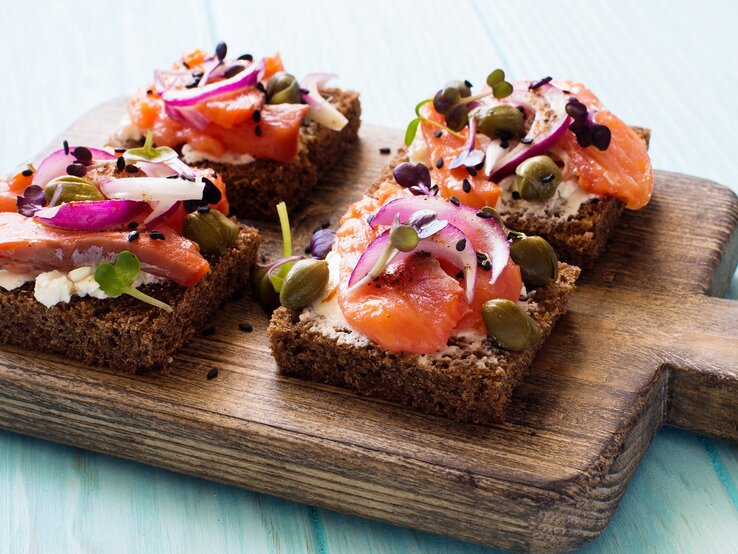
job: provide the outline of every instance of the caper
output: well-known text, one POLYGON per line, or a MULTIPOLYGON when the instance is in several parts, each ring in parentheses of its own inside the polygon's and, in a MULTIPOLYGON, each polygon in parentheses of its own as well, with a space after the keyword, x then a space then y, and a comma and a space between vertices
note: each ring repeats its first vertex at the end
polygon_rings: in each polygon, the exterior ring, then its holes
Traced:
POLYGON ((550 157, 542 155, 527 159, 516 167, 518 191, 523 199, 531 201, 542 201, 551 198, 554 194, 562 178, 562 173, 560 169, 550 157))
POLYGON ((270 78, 267 84, 266 91, 266 102, 269 104, 281 104, 286 103, 297 104, 301 102, 300 89, 299 83, 293 75, 286 73, 278 73, 270 78))
POLYGON ((103 200, 104 197, 97 187, 88 180, 72 176, 65 176, 54 180, 47 185, 44 190, 45 197, 48 203, 55 197, 59 186, 61 189, 55 203, 57 204, 76 201, 94 201, 103 200))
POLYGON ((495 340, 502 348, 513 351, 521 351, 534 345, 540 340, 541 331, 537 322, 516 303, 506 299, 497 298, 485 302, 482 307, 482 316, 489 336, 495 340))
POLYGON ((290 309, 297 309, 305 307, 318 298, 328 282, 330 272, 326 260, 310 259, 304 259, 296 262, 287 274, 282 285, 279 297, 282 305, 290 309))
POLYGON ((506 140, 522 138, 525 134, 525 118, 522 112, 515 107, 509 104, 500 104, 485 109, 477 114, 477 130, 481 133, 493 139, 498 139, 506 140))
POLYGON ((279 305, 279 296, 274 289, 273 284, 268 274, 269 266, 256 265, 251 272, 251 281, 252 293, 254 297, 265 312, 270 313, 274 311, 279 305))
POLYGON ((458 132, 462 130, 467 124, 469 120, 467 105, 459 104, 451 109, 445 114, 446 126, 453 131, 458 132))
POLYGON ((234 245, 238 234, 238 225, 217 210, 211 209, 205 213, 195 212, 188 214, 184 220, 183 233, 185 237, 197 243, 202 253, 221 255, 234 245))
POLYGON ((408 225, 399 225, 392 230, 390 236, 390 241, 393 247, 403 252, 409 252, 415 249, 419 241, 419 237, 416 229, 408 225))
POLYGON ((535 288, 547 285, 557 280, 559 271, 558 258, 553 248, 546 240, 539 236, 525 236, 512 241, 510 248, 510 255, 513 260, 520 268, 523 281, 528 288, 535 288))

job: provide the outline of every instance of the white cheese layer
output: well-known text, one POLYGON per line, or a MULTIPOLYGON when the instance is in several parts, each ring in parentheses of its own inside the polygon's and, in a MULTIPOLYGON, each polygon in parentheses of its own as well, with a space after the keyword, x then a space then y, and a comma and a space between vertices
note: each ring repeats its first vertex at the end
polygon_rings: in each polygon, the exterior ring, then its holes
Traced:
POLYGON ((144 135, 142 133, 133 123, 128 113, 126 113, 122 118, 118 126, 118 130, 115 135, 116 139, 123 143, 130 142, 138 142, 144 139, 144 135))
MULTIPOLYGON (((94 277, 95 267, 84 266, 65 273, 56 270, 39 274, 35 279, 34 298, 48 308, 60 302, 69 302, 73 295, 81 297, 88 296, 101 299, 111 298, 100 287, 94 277)), ((166 280, 141 271, 132 285, 135 289, 147 284, 164 282, 166 280)))
POLYGON ((185 163, 192 164, 199 162, 205 162, 209 161, 234 165, 244 165, 254 162, 255 158, 249 154, 225 153, 221 156, 213 156, 207 153, 196 150, 186 143, 182 149, 182 158, 185 163))

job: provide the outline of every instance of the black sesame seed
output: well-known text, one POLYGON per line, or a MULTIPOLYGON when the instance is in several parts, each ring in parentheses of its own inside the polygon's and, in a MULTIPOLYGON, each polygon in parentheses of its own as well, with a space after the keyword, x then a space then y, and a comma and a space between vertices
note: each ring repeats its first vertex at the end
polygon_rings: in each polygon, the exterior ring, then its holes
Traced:
POLYGON ((255 128, 255 132, 256 136, 262 136, 262 130, 259 124, 257 124, 255 128))
POLYGON ((252 332, 253 330, 253 326, 249 323, 239 323, 239 329, 244 332, 252 332))
POLYGON ((140 238, 140 233, 135 230, 128 234, 127 239, 128 242, 132 242, 140 238))
POLYGON ((138 170, 139 170, 137 166, 133 164, 129 164, 125 166, 125 171, 128 173, 134 174, 138 172, 138 170))
POLYGON ((493 213, 489 211, 481 210, 476 213, 476 217, 477 216, 484 219, 488 219, 493 218, 493 213))
POLYGON ((486 270, 487 271, 491 270, 491 263, 489 260, 485 260, 481 265, 482 269, 486 270))
POLYGON ((204 336, 212 336, 215 332, 215 327, 213 326, 208 326, 201 331, 201 335, 204 336))
POLYGON ((180 175, 176 174, 168 176, 167 175, 166 179, 179 179, 180 177, 180 175))
POLYGON ((547 76, 533 83, 529 86, 529 90, 533 90, 538 88, 548 83, 552 80, 552 76, 547 76))
POLYGON ((224 77, 227 79, 231 78, 238 74, 245 69, 242 65, 235 65, 230 67, 224 72, 224 77))
POLYGON ((215 54, 217 58, 221 61, 226 57, 227 51, 227 46, 225 42, 219 42, 216 46, 215 50, 215 54))
POLYGON ((258 90, 263 93, 267 92, 266 91, 266 89, 264 85, 259 80, 256 85, 257 90, 258 90))
POLYGON ((183 59, 182 64, 186 69, 190 69, 190 68, 189 64, 185 61, 183 59))
POLYGON ((513 199, 518 200, 521 198, 519 191, 512 191, 511 195, 513 199))
POLYGON ((463 271, 459 271, 456 275, 455 277, 458 279, 460 279, 464 277, 464 273, 463 271))
POLYGON ((310 246, 308 246, 304 248, 304 253, 309 255, 310 254, 312 253, 312 250, 310 246))
POLYGON ((119 156, 116 162, 116 167, 118 171, 122 171, 124 170, 126 165, 123 156, 119 156))
POLYGON ((444 163, 444 161, 442 157, 439 157, 435 164, 438 169, 440 169, 443 167, 444 163))
POLYGON ((238 60, 253 61, 253 55, 249 54, 244 54, 242 55, 241 55, 237 58, 238 60))
POLYGON ((208 372, 207 377, 208 380, 212 380, 218 377, 219 371, 217 368, 213 368, 208 372))
POLYGON ((477 170, 472 167, 467 167, 467 172, 472 176, 476 176, 477 174, 477 170))
POLYGON ((434 135, 436 138, 440 138, 441 137, 443 133, 442 130, 439 129, 434 132, 434 135))
POLYGON ((222 194, 219 188, 212 183, 208 178, 203 178, 204 187, 203 192, 203 200, 208 204, 218 204, 222 198, 222 194))
POLYGON ((81 177, 85 176, 88 170, 82 164, 76 163, 72 163, 74 164, 69 165, 66 169, 67 174, 72 176, 81 177))
POLYGON ((30 169, 26 169, 21 172, 22 176, 27 177, 33 175, 33 171, 30 169))
POLYGON ((81 163, 86 164, 92 162, 92 155, 91 151, 87 148, 83 146, 77 146, 73 152, 73 156, 81 163))
POLYGON ((506 149, 509 147, 509 143, 508 140, 501 140, 500 143, 500 148, 506 149))
POLYGON ((255 109, 253 113, 252 114, 252 119, 255 123, 259 123, 261 120, 261 112, 259 109, 255 109))
POLYGON ((132 221, 127 224, 128 229, 135 229, 139 226, 138 222, 132 221))
POLYGON ((153 95, 154 93, 153 89, 147 89, 146 92, 147 95, 153 95))
POLYGON ((165 238, 164 234, 159 231, 155 230, 150 233, 150 238, 153 240, 165 240, 165 238))
POLYGON ((188 213, 192 213, 196 211, 200 206, 202 201, 200 200, 187 200, 183 201, 183 206, 186 212, 188 213))
POLYGON ((466 246, 466 239, 461 239, 456 243, 455 247, 457 251, 461 252, 461 251, 465 250, 466 246))
POLYGON ((67 140, 64 140, 63 143, 63 148, 65 155, 69 155, 70 151, 69 144, 67 140))
POLYGON ((464 178, 462 184, 462 188, 465 193, 469 193, 472 189, 470 181, 468 179, 464 178))
POLYGON ((121 154, 125 152, 127 150, 124 148, 115 148, 114 151, 117 154, 121 154))
POLYGON ((472 83, 468 80, 464 80, 464 84, 469 88, 473 88, 473 87, 472 83))
POLYGON ((531 144, 533 141, 533 139, 529 137, 526 137, 522 139, 521 138, 520 143, 525 144, 531 144))
POLYGON ((202 205, 197 208, 197 213, 201 214, 205 214, 209 212, 210 210, 210 206, 208 205, 202 205))
POLYGON ((388 147, 383 147, 379 149, 380 154, 386 155, 391 153, 391 149, 388 147))
POLYGON ((451 196, 449 199, 450 202, 456 206, 460 206, 460 202, 455 196, 451 196))
POLYGON ((433 185, 430 189, 430 191, 432 195, 436 195, 438 194, 440 189, 439 189, 438 185, 433 185))
POLYGON ((190 89, 197 87, 202 77, 193 77, 189 82, 185 84, 185 88, 190 89))

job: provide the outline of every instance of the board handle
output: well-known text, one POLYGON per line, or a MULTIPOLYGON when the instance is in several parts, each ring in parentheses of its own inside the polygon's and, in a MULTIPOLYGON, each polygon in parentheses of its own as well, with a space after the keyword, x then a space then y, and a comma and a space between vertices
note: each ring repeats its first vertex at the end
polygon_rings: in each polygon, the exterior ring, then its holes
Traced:
POLYGON ((702 296, 685 298, 682 307, 683 315, 669 341, 667 352, 667 366, 670 374, 669 393, 666 422, 670 425, 715 437, 738 441, 738 301, 702 296))

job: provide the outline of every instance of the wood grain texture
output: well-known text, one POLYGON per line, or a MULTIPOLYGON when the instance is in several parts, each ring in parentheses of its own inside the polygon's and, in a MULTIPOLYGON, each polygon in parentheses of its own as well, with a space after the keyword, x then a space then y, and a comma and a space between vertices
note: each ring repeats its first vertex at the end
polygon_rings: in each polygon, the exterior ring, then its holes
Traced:
MULTIPOLYGON (((493 426, 462 425, 332 388, 278 376, 266 344, 266 317, 248 299, 228 307, 214 320, 216 334, 196 339, 175 358, 170 374, 139 377, 75 365, 56 357, 4 348, 0 362, 0 426, 5 428, 350 513, 507 548, 559 550, 573 548, 595 537, 606 525, 647 446, 667 416, 684 427, 736 439, 735 412, 721 413, 738 389, 734 350, 738 340, 738 313, 725 302, 701 295, 710 286, 702 281, 719 274, 720 259, 738 218, 738 202, 720 186, 678 175, 658 173, 655 209, 631 220, 628 230, 642 238, 631 243, 629 264, 607 265, 611 279, 598 283, 593 277, 573 295, 570 309, 540 353, 526 382, 516 391, 507 423, 493 426), (690 191, 698 191, 703 208, 714 214, 700 241, 687 241, 674 221, 681 220, 687 206, 671 198, 689 199, 690 191), (689 258, 701 271, 669 270, 667 263, 655 274, 645 260, 689 258), (700 380, 687 396, 678 379, 700 380), (711 408, 693 409, 695 389, 711 408), (255 324, 251 335, 237 331, 241 320, 255 324), (218 380, 206 381, 204 376, 212 366, 220 369, 218 380)), ((306 244, 311 230, 322 221, 335 222, 347 204, 360 195, 389 159, 378 152, 380 146, 399 143, 399 132, 366 125, 358 145, 295 220, 297 244, 306 244)), ((73 142, 103 141, 124 107, 120 101, 99 107, 63 135, 73 142)), ((266 253, 278 250, 276 226, 262 226, 266 253)), ((622 256, 623 250, 615 236, 612 256, 622 256)))
MULTIPOLYGON (((27 0, 0 3, 0 50, 6 77, 0 90, 0 174, 40 149, 81 114, 102 101, 128 93, 151 76, 151 68, 164 65, 193 45, 207 47, 224 38, 232 49, 262 53, 278 49, 298 76, 317 69, 338 72, 338 84, 361 91, 366 122, 399 127, 410 117, 413 104, 451 76, 477 80, 493 67, 503 67, 514 77, 546 75, 573 77, 588 83, 620 117, 655 129, 651 152, 655 167, 706 177, 737 189, 732 145, 738 140, 738 103, 731 101, 738 70, 729 60, 738 47, 738 12, 731 0, 671 0, 600 2, 508 2, 504 0, 460 0, 452 5, 438 0, 347 2, 280 0, 268 3, 219 0, 182 0, 174 9, 166 2, 130 0, 124 9, 111 10, 105 2, 27 0), (463 29, 464 40, 440 40, 446 30, 463 29), (719 116, 707 118, 701 106, 708 106, 719 116)), ((179 475, 114 458, 0 431, 0 552, 188 552, 453 553, 491 553, 491 549, 179 475)), ((738 446, 667 428, 660 432, 637 470, 610 525, 584 552, 738 552, 738 446)), ((728 294, 738 299, 738 278, 728 294)))

